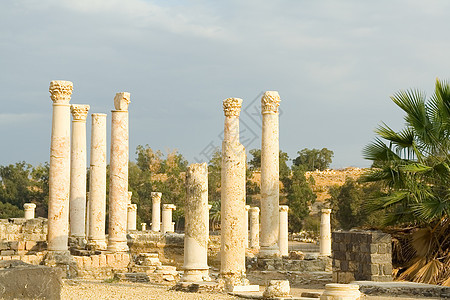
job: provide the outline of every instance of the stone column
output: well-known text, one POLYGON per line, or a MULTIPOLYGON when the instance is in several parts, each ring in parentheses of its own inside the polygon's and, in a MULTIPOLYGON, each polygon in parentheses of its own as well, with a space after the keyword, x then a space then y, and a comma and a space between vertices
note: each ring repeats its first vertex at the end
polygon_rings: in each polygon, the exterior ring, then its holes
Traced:
POLYGON ((25 219, 34 219, 35 217, 35 212, 36 204, 32 203, 25 203, 24 206, 25 215, 25 219))
POLYGON ((331 254, 331 230, 330 219, 331 209, 322 209, 320 229, 320 255, 325 256, 330 256, 331 254))
POLYGON ((245 230, 244 226, 245 210, 245 201, 246 159, 245 150, 239 141, 239 115, 242 103, 242 99, 236 98, 229 98, 223 101, 223 107, 225 116, 224 133, 224 139, 222 145, 221 195, 221 267, 220 274, 225 284, 225 289, 228 291, 233 290, 234 286, 246 285, 248 282, 245 277, 245 230))
POLYGON ((162 193, 156 192, 151 192, 152 204, 152 219, 151 230, 156 232, 160 232, 161 215, 160 209, 162 193))
POLYGON ((90 164, 89 201, 88 199, 89 207, 88 213, 89 224, 88 243, 92 248, 100 250, 106 250, 107 247, 105 234, 106 226, 106 154, 107 150, 106 123, 107 114, 97 113, 93 113, 92 115, 90 155, 90 164))
POLYGON ((164 233, 169 232, 173 232, 172 219, 172 210, 173 212, 176 208, 177 207, 173 204, 163 204, 162 207, 162 223, 161 232, 164 233))
POLYGON ((141 231, 146 231, 146 225, 148 224, 144 223, 141 223, 141 231))
POLYGON ((131 202, 132 196, 132 192, 128 192, 128 204, 129 204, 133 203, 131 202))
POLYGON ((128 106, 130 102, 130 94, 126 92, 117 93, 114 99, 115 110, 112 111, 111 140, 110 163, 110 179, 109 202, 109 227, 108 250, 114 252, 120 252, 128 250, 126 234, 127 224, 128 185, 129 140, 128 117, 128 106))
POLYGON ((89 196, 89 192, 86 192, 86 216, 85 221, 86 219, 85 226, 85 235, 87 239, 89 236, 89 217, 90 211, 89 196))
POLYGON ((245 230, 244 231, 245 239, 244 244, 245 242, 245 248, 247 249, 249 246, 249 213, 250 205, 245 205, 245 211, 244 222, 244 226, 245 230))
POLYGON ((70 183, 69 214, 70 236, 81 241, 85 238, 85 226, 86 204, 86 132, 86 118, 90 107, 89 105, 71 104, 71 111, 73 119, 72 122, 71 158, 70 183))
POLYGON ((262 136, 261 159, 261 218, 260 257, 279 256, 278 238, 279 232, 279 139, 279 125, 278 121, 279 115, 278 110, 280 99, 277 91, 266 91, 261 99, 262 115, 262 136))
POLYGON ((193 164, 188 167, 186 174, 186 186, 185 221, 184 259, 184 273, 182 281, 210 281, 208 273, 209 268, 207 264, 207 255, 209 235, 208 228, 208 172, 206 163, 200 164, 193 164))
POLYGON ((285 205, 280 205, 279 208, 279 219, 280 217, 279 224, 279 243, 280 255, 283 256, 288 256, 289 253, 288 248, 288 213, 289 207, 285 205))
POLYGON ((259 229, 260 231, 259 224, 259 213, 260 209, 257 207, 252 207, 249 209, 250 219, 250 230, 249 247, 252 249, 259 249, 259 229))
POLYGON ((136 229, 137 210, 137 205, 135 204, 128 204, 127 211, 127 231, 135 231, 136 229))
POLYGON ((70 172, 70 100, 73 88, 72 82, 66 81, 51 81, 49 89, 53 103, 52 129, 51 140, 49 179, 48 221, 48 231, 47 242, 49 251, 68 252, 69 211, 70 172))

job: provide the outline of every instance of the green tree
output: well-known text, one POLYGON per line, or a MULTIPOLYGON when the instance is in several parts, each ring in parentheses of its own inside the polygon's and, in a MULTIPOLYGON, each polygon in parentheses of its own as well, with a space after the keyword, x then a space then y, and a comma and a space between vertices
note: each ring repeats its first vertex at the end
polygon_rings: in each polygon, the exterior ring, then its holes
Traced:
POLYGON ((390 208, 387 220, 387 224, 418 227, 418 233, 413 237, 415 252, 414 264, 402 274, 402 278, 417 281, 450 285, 450 255, 448 251, 450 247, 450 221, 449 217, 450 207, 450 138, 450 85, 437 79, 434 94, 427 100, 424 93, 417 90, 400 91, 391 97, 392 101, 405 112, 405 127, 397 132, 392 129, 384 123, 376 129, 378 137, 362 151, 365 158, 373 161, 373 168, 365 177, 366 181, 380 182, 388 192, 388 196, 374 199, 369 202, 368 209, 372 211, 390 208))
POLYGON ((314 171, 317 169, 322 171, 326 169, 330 166, 334 152, 326 148, 322 148, 321 150, 317 149, 311 149, 305 148, 297 152, 298 156, 293 160, 293 164, 298 166, 301 165, 305 166, 307 171, 314 171))

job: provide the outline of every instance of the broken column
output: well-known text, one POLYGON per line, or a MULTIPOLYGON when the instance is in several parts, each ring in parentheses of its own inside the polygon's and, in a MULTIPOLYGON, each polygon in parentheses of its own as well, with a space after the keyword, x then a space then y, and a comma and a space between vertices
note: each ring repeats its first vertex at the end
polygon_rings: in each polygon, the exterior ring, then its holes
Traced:
POLYGON ((261 159, 261 225, 260 248, 260 257, 279 256, 278 238, 279 232, 279 139, 279 114, 278 110, 280 99, 278 92, 274 91, 266 91, 261 100, 262 118, 262 136, 261 159))
POLYGON ((141 231, 146 231, 146 225, 148 224, 144 223, 141 223, 141 231))
POLYGON ((289 207, 285 205, 280 205, 279 208, 279 218, 280 216, 279 225, 279 243, 280 255, 283 256, 288 256, 289 253, 288 248, 288 211, 289 207))
POLYGON ((320 255, 325 256, 330 256, 331 254, 331 230, 330 219, 331 209, 322 209, 320 228, 320 255))
POLYGON ((130 94, 126 92, 116 93, 114 100, 115 110, 112 111, 111 139, 110 166, 110 179, 109 202, 109 227, 108 250, 114 252, 120 252, 128 250, 126 234, 127 224, 128 185, 128 171, 129 149, 128 110, 128 106, 130 102, 130 94))
POLYGON ((245 231, 244 229, 245 241, 245 248, 247 249, 249 246, 249 234, 248 236, 249 230, 249 213, 250 205, 245 205, 245 212, 244 221, 244 225, 245 231))
POLYGON ((250 225, 249 244, 249 248, 254 249, 259 249, 259 211, 261 210, 257 207, 252 207, 249 209, 250 221, 250 225))
POLYGON ((235 286, 247 285, 247 281, 245 277, 245 230, 244 226, 245 210, 245 200, 246 160, 245 150, 239 141, 239 116, 242 103, 242 99, 236 98, 228 98, 223 101, 223 107, 225 116, 224 131, 224 139, 222 145, 221 195, 221 265, 220 274, 225 284, 225 289, 229 291, 235 286))
POLYGON ((35 217, 35 212, 36 204, 32 203, 26 203, 24 204, 24 208, 25 216, 24 214, 25 219, 34 219, 35 217))
POLYGON ((127 209, 127 231, 135 231, 136 229, 137 211, 137 205, 135 204, 128 204, 127 209))
POLYGON ((161 232, 163 233, 170 232, 174 232, 174 227, 172 223, 172 210, 173 212, 176 208, 177 207, 173 204, 163 204, 162 207, 162 223, 161 232))
POLYGON ((188 167, 186 174, 186 189, 185 220, 184 258, 184 273, 182 281, 210 281, 208 273, 209 268, 207 264, 207 255, 209 235, 208 228, 209 215, 208 212, 208 172, 206 163, 200 164, 193 164, 188 167))
POLYGON ((107 115, 100 113, 92 113, 90 155, 90 166, 89 195, 88 203, 89 205, 88 216, 89 224, 88 243, 93 249, 106 250, 107 247, 105 234, 106 226, 106 158, 107 146, 106 119, 107 115))
POLYGON ((152 219, 151 230, 156 232, 160 231, 160 226, 161 220, 160 209, 162 193, 156 192, 151 192, 152 204, 152 219))
POLYGON ((71 111, 73 119, 72 122, 71 158, 70 184, 69 213, 70 235, 71 237, 81 241, 85 239, 85 234, 86 196, 86 119, 90 106, 88 105, 73 104, 71 107, 71 111))
POLYGON ((73 83, 69 81, 51 81, 49 89, 53 103, 52 129, 51 140, 49 179, 48 221, 48 231, 47 242, 49 251, 68 252, 69 212, 70 171, 70 105, 69 103, 73 89, 73 83))

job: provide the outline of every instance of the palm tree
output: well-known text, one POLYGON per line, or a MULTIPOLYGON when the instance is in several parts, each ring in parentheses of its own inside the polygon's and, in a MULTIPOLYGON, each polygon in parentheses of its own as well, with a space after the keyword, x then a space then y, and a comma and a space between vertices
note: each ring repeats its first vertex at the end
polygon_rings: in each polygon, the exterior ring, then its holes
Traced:
POLYGON ((436 79, 435 92, 427 101, 423 92, 416 90, 401 91, 391 97, 394 103, 402 109, 406 114, 404 118, 406 127, 397 132, 384 123, 376 129, 378 137, 370 144, 364 148, 363 153, 365 158, 373 161, 373 167, 364 177, 365 181, 381 182, 385 188, 386 196, 368 201, 366 208, 370 211, 386 209, 386 224, 394 224, 416 228, 411 244, 415 250, 409 268, 402 273, 401 278, 416 281, 450 285, 450 222, 449 217, 450 205, 450 84, 436 79))

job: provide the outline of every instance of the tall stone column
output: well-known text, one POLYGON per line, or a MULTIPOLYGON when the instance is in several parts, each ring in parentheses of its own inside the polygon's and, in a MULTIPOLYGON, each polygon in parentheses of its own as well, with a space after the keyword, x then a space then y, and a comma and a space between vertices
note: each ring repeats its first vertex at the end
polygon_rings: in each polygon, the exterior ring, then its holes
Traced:
POLYGON ((320 229, 320 255, 325 256, 330 256, 331 254, 331 230, 330 219, 331 209, 322 209, 320 229))
POLYGON ((157 232, 161 231, 160 230, 161 216, 161 212, 160 210, 162 193, 156 192, 151 192, 152 204, 152 219, 151 230, 157 232))
POLYGON ((172 219, 172 210, 173 212, 176 208, 177 207, 173 204, 163 204, 162 207, 162 223, 161 232, 164 233, 169 232, 173 232, 172 219))
POLYGON ((245 277, 245 230, 244 226, 245 210, 245 201, 246 159, 245 150, 239 141, 239 116, 242 103, 242 99, 236 98, 229 98, 223 101, 223 107, 225 116, 224 131, 224 139, 222 145, 221 195, 221 267, 220 274, 225 284, 225 289, 229 291, 235 286, 246 285, 248 282, 245 277))
POLYGON ((259 223, 259 214, 260 210, 259 207, 252 207, 249 209, 250 219, 250 230, 249 247, 256 250, 259 249, 259 230, 260 232, 259 223))
POLYGON ((49 251, 64 252, 68 252, 69 213, 70 170, 70 105, 69 103, 73 89, 73 84, 69 81, 51 81, 49 89, 53 103, 52 129, 51 140, 49 179, 48 221, 48 231, 47 242, 49 251))
POLYGON ((114 99, 115 110, 112 111, 111 140, 110 163, 110 179, 109 202, 109 227, 108 250, 114 252, 120 252, 128 250, 126 234, 127 224, 128 185, 129 140, 128 107, 130 100, 130 94, 126 92, 117 93, 114 99))
POLYGON ((127 209, 127 231, 135 231, 136 229, 137 211, 137 205, 135 204, 128 204, 127 209))
POLYGON ((24 208, 25 216, 24 214, 25 219, 34 219, 35 217, 35 212, 36 204, 32 203, 26 203, 24 204, 24 208))
POLYGON ((73 119, 72 124, 71 160, 70 183, 69 214, 70 236, 81 241, 85 238, 85 226, 86 204, 86 132, 86 118, 90 107, 89 105, 71 104, 71 111, 73 119))
POLYGON ((279 139, 279 115, 278 110, 280 99, 277 91, 266 91, 261 99, 262 117, 262 136, 261 159, 261 218, 260 257, 279 256, 278 238, 279 232, 279 139))
POLYGON ((106 159, 107 146, 106 119, 107 115, 100 113, 92 113, 91 134, 90 157, 90 166, 89 197, 89 209, 88 213, 89 225, 88 243, 92 248, 100 250, 106 250, 107 246, 105 233, 106 229, 106 159))
POLYGON ((209 268, 207 264, 207 255, 209 235, 208 228, 208 178, 207 163, 193 164, 188 167, 186 174, 186 191, 185 216, 185 229, 184 252, 184 273, 182 281, 210 281, 208 273, 209 268))
POLYGON ((85 221, 86 219, 85 226, 85 235, 87 239, 89 236, 89 217, 90 213, 89 192, 86 192, 86 216, 85 221))
POLYGON ((279 241, 280 255, 283 256, 288 256, 289 253, 288 248, 288 213, 289 207, 285 205, 280 205, 279 208, 279 218, 280 216, 279 225, 279 241))
POLYGON ((249 246, 249 213, 250 205, 245 205, 245 212, 244 221, 244 225, 245 231, 244 229, 245 241, 245 248, 247 249, 249 246))

